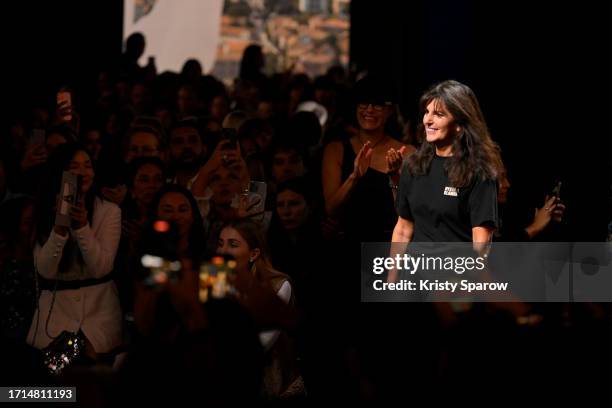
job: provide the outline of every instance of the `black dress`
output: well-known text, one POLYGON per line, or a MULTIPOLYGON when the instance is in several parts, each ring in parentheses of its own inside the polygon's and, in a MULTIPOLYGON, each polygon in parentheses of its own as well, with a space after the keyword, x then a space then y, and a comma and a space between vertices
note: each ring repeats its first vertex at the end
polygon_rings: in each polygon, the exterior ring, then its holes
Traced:
MULTIPOLYGON (((370 167, 358 181, 348 200, 341 209, 340 220, 347 240, 361 242, 389 242, 395 225, 397 221, 397 217, 392 190, 389 184, 388 175, 370 167)), ((342 179, 343 183, 353 171, 356 155, 349 140, 344 140, 343 144, 342 179)))

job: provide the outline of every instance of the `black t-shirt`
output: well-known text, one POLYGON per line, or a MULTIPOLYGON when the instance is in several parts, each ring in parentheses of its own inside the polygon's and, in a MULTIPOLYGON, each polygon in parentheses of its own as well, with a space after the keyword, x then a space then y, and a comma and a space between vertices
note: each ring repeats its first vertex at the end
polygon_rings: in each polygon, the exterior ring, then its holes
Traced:
POLYGON ((498 222, 497 193, 497 184, 495 180, 475 180, 466 188, 456 188, 452 187, 444 167, 448 158, 434 156, 428 174, 421 176, 412 176, 406 168, 402 172, 397 199, 398 212, 401 217, 414 222, 413 242, 472 242, 472 227, 483 226, 496 227, 498 222))

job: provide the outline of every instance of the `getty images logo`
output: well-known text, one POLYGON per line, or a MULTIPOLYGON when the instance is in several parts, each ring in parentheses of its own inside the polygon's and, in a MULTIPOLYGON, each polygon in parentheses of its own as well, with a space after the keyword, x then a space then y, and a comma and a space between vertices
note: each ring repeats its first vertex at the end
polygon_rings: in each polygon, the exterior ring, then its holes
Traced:
POLYGON ((450 187, 446 186, 444 190, 444 195, 448 196, 452 196, 457 197, 458 193, 458 189, 457 189, 454 187, 450 187))

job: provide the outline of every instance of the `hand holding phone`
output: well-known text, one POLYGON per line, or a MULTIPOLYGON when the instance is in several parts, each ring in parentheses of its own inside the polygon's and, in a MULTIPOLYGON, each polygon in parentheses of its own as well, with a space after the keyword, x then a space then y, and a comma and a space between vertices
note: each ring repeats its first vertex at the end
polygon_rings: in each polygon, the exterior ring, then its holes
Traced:
POLYGON ((232 259, 219 256, 215 256, 209 261, 204 263, 200 266, 199 277, 199 286, 198 297, 200 302, 205 303, 212 298, 219 299, 234 295, 237 293, 234 283, 236 278, 236 274, 235 269, 236 265, 236 261, 232 259))
POLYGON ((56 226, 65 227, 70 227, 72 221, 71 212, 72 207, 77 201, 79 184, 77 176, 67 171, 64 171, 61 184, 59 197, 57 205, 55 223, 56 226))
POLYGON ((75 204, 71 206, 70 212, 71 224, 72 229, 77 230, 87 225, 88 221, 87 216, 88 214, 84 203, 84 199, 82 195, 78 195, 75 204))
POLYGON ((554 202, 553 206, 558 205, 562 202, 561 195, 561 189, 562 183, 561 181, 557 181, 554 185, 553 187, 548 194, 547 197, 552 198, 554 197, 554 202))
POLYGON ((72 121, 72 100, 71 93, 66 90, 60 90, 57 94, 57 104, 58 114, 61 120, 67 122, 72 121))
POLYGON ((144 253, 141 258, 141 264, 148 272, 143 278, 143 283, 149 287, 159 287, 164 285, 168 282, 172 282, 178 280, 178 273, 181 269, 182 265, 178 258, 178 252, 179 232, 176 224, 160 219, 148 224, 145 228, 142 237, 142 242, 144 249, 144 253))
POLYGON ((265 206, 267 191, 267 185, 265 182, 257 181, 250 181, 247 189, 239 196, 234 199, 231 206, 238 209, 238 216, 243 218, 248 217, 259 222, 264 218, 265 206))

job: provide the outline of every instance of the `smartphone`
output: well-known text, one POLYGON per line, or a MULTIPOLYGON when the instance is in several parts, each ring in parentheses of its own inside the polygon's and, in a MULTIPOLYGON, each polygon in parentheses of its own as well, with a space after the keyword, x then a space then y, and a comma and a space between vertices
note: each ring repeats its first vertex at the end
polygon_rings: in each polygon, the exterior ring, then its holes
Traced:
POLYGON ((213 256, 209 261, 205 262, 200 266, 199 275, 199 287, 198 298, 201 303, 205 303, 212 299, 221 299, 237 293, 233 283, 235 280, 236 272, 235 274, 236 261, 230 256, 213 256))
POLYGON ((83 176, 81 175, 77 175, 77 188, 76 192, 75 203, 78 203, 83 197, 82 186, 83 188, 83 176))
POLYGON ((182 265, 178 258, 178 250, 179 234, 177 224, 162 220, 155 220, 146 225, 143 233, 142 244, 144 249, 141 258, 141 264, 145 271, 142 277, 144 285, 150 287, 155 287, 168 282, 176 281, 182 265))
POLYGON ((220 143, 222 143, 222 150, 236 150, 238 142, 237 131, 232 128, 222 128, 222 135, 220 143))
POLYGON ((79 191, 79 184, 78 177, 72 173, 64 170, 60 190, 60 198, 57 207, 55 221, 55 225, 65 227, 69 227, 71 222, 70 213, 72 206, 77 202, 79 191))
POLYGON ((241 196, 246 198, 247 206, 246 210, 248 214, 251 214, 250 218, 257 221, 263 220, 265 216, 265 207, 267 191, 267 185, 265 182, 257 181, 250 181, 247 189, 245 189, 243 193, 235 195, 230 204, 232 208, 239 208, 240 206, 241 196))
MULTIPOLYGON (((68 91, 64 90, 60 90, 57 94, 57 105, 58 107, 63 104, 66 104, 66 107, 72 107, 72 100, 71 93, 68 91)), ((62 120, 66 121, 68 122, 72 120, 72 114, 67 114, 62 116, 62 120)))
POLYGON ((561 197, 560 192, 561 194, 561 188, 562 184, 561 181, 558 181, 553 188, 550 193, 550 196, 554 196, 557 197, 557 202, 561 201, 561 197))
POLYGON ((262 181, 249 181, 249 187, 248 200, 249 206, 252 206, 249 211, 250 213, 255 214, 255 219, 262 219, 266 205, 266 196, 268 188, 267 184, 262 181))

